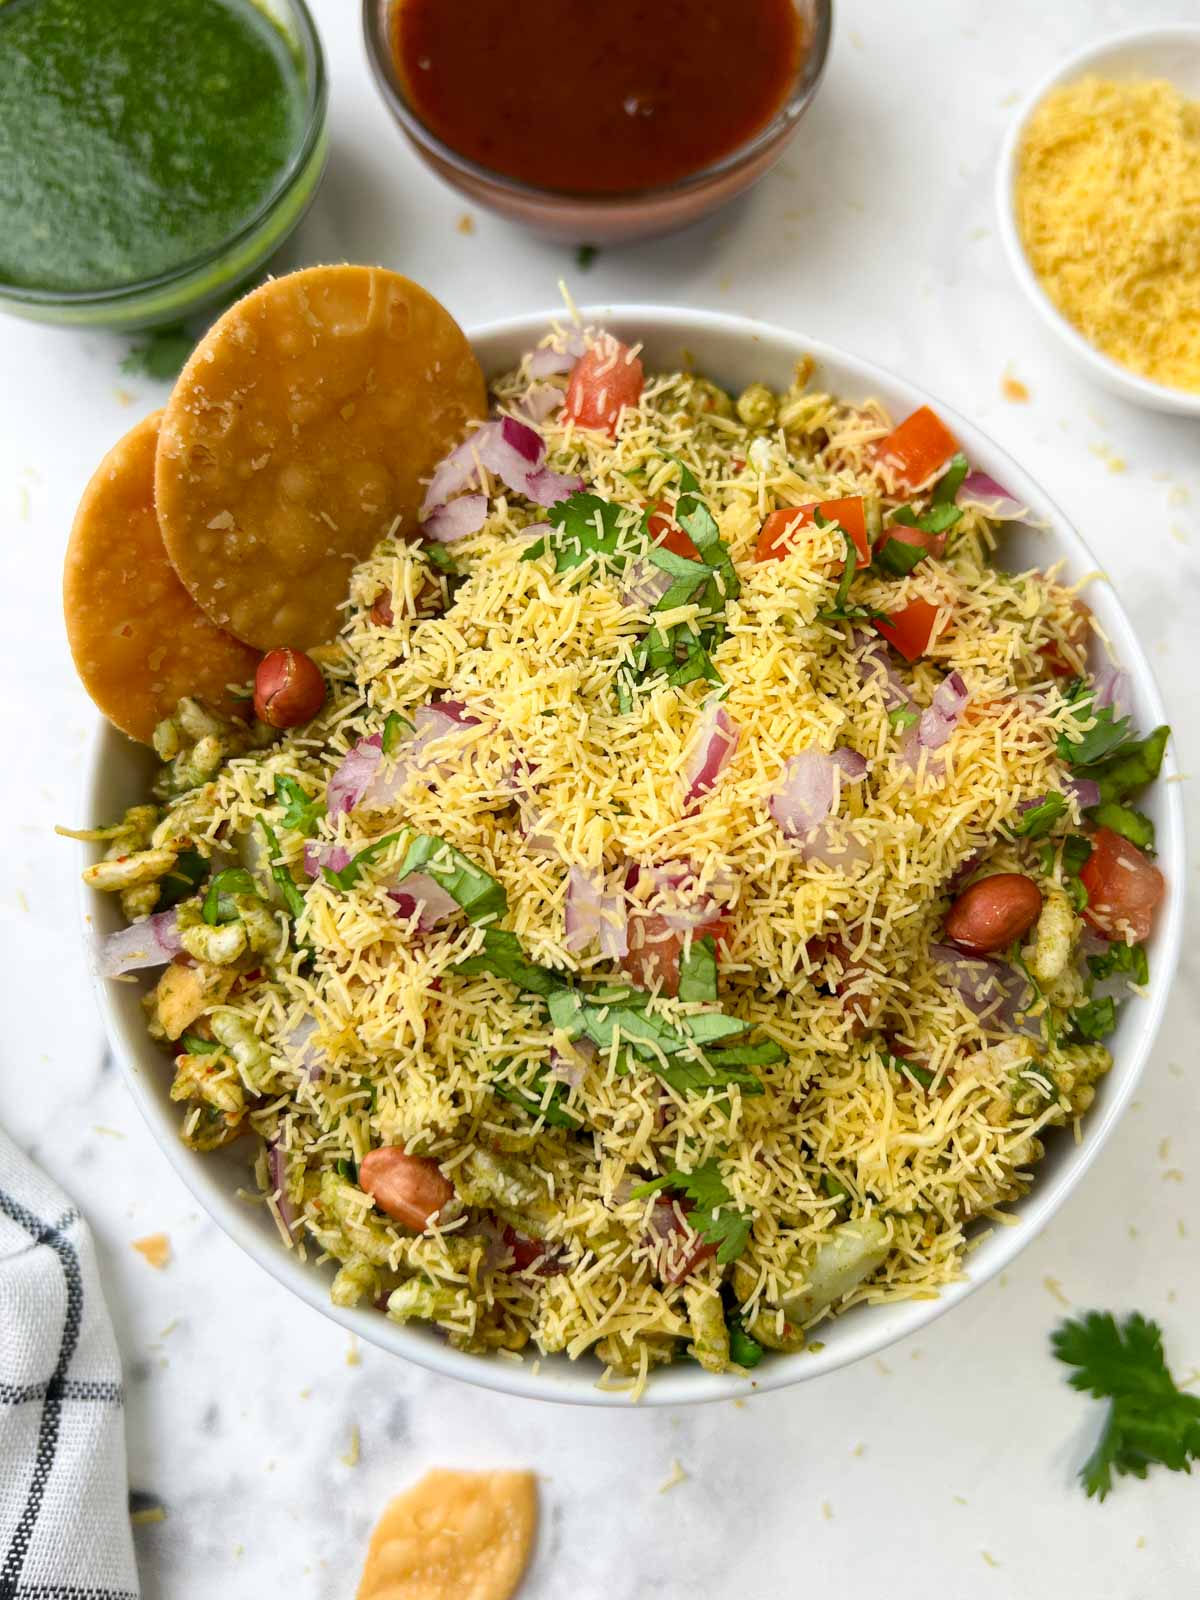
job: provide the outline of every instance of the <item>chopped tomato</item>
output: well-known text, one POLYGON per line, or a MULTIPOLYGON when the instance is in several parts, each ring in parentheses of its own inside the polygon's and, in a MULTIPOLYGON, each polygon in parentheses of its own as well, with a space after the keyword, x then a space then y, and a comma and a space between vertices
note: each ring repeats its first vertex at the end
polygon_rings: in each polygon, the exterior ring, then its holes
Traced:
POLYGON ((829 521, 837 522, 853 541, 860 566, 867 566, 872 559, 862 497, 850 497, 793 508, 777 510, 769 514, 762 525, 755 553, 758 562, 781 559, 793 550, 796 535, 801 528, 815 525, 815 515, 818 511, 829 521))
POLYGON ((653 1210, 652 1230, 665 1244, 661 1273, 664 1283, 672 1285, 682 1282, 698 1266, 715 1255, 719 1246, 703 1239, 679 1213, 688 1213, 692 1209, 690 1201, 677 1201, 665 1196, 656 1198, 653 1210))
POLYGON ((562 1247, 521 1233, 506 1223, 503 1229, 503 1241, 513 1257, 513 1269, 518 1273, 531 1271, 542 1277, 557 1275, 566 1270, 560 1260, 562 1247))
POLYGON ((928 649, 939 609, 928 600, 917 597, 901 609, 890 614, 890 620, 874 619, 874 627, 910 664, 920 658, 928 649))
MULTIPOLYGON (((644 990, 659 986, 661 993, 674 998, 678 994, 681 955, 684 947, 684 935, 657 912, 633 912, 629 919, 629 950, 619 964, 635 986, 644 990)), ((727 918, 716 916, 693 928, 692 937, 694 941, 709 933, 713 936, 719 956, 725 954, 729 932, 727 918)))
POLYGON ((1078 874, 1089 899, 1083 914, 1088 923, 1105 938, 1116 941, 1130 934, 1135 941, 1144 940, 1151 931, 1154 913, 1165 894, 1164 876, 1137 847, 1109 828, 1101 827, 1094 836, 1092 853, 1078 874))
POLYGON ((649 519, 648 526, 649 536, 655 544, 681 557, 692 560, 700 560, 700 552, 686 533, 673 519, 671 508, 663 502, 658 502, 649 519))
POLYGON ((873 445, 873 453, 894 487, 913 492, 923 487, 946 466, 960 448, 957 440, 931 408, 924 405, 903 421, 887 436, 873 445))
POLYGON ((639 403, 645 377, 642 363, 624 344, 605 333, 576 362, 571 372, 562 412, 562 417, 582 427, 600 430, 614 437, 623 408, 639 403))
POLYGON ((939 558, 944 554, 947 541, 947 533, 936 534, 901 523, 893 523, 886 528, 880 541, 880 545, 892 539, 911 546, 925 550, 932 558, 939 558))
MULTIPOLYGON (((1087 640, 1090 628, 1091 611, 1085 602, 1077 598, 1072 601, 1072 615, 1066 631, 1067 643, 1082 656, 1087 640)), ((1080 668, 1071 662, 1057 641, 1049 641, 1039 652, 1046 668, 1053 676, 1067 678, 1076 677, 1080 668)))

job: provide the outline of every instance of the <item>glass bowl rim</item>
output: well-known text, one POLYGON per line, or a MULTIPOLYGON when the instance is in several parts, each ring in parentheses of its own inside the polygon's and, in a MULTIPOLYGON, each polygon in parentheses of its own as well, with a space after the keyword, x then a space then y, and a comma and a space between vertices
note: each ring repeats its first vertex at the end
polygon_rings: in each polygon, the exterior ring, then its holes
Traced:
POLYGON ((690 194, 752 163, 789 131, 814 97, 822 81, 831 43, 833 0, 811 0, 814 25, 810 47, 801 60, 783 104, 757 134, 720 159, 668 183, 615 192, 583 192, 530 183, 488 167, 448 145, 417 114, 406 95, 390 49, 387 22, 398 0, 362 0, 363 31, 368 58, 377 86, 392 113, 414 143, 460 174, 516 200, 572 204, 598 212, 690 194))
POLYGON ((247 220, 215 245, 156 275, 92 289, 56 289, 12 283, 0 278, 0 299, 25 306, 68 309, 115 306, 183 283, 218 263, 226 255, 251 239, 308 168, 324 134, 328 108, 329 84, 323 45, 307 0, 281 0, 295 21, 298 45, 303 55, 308 89, 304 126, 295 148, 271 189, 247 220))

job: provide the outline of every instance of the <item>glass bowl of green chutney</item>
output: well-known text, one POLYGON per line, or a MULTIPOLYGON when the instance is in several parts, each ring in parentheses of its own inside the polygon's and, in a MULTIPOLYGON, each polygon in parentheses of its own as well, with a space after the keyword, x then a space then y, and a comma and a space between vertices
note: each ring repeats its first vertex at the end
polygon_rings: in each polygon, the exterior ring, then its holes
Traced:
POLYGON ((318 33, 304 0, 0 0, 0 47, 4 84, 0 100, 0 310, 51 323, 133 330, 171 323, 228 299, 255 276, 301 220, 317 191, 327 156, 327 77, 318 33))

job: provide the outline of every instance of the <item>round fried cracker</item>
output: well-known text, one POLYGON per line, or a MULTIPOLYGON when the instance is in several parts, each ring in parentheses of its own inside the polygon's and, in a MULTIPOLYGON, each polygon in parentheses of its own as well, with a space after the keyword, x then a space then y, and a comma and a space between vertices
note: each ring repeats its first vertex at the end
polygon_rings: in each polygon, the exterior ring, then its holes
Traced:
POLYGON ((414 533, 425 478, 486 405, 482 372, 460 328, 436 300, 404 277, 375 267, 337 266, 306 269, 262 285, 225 313, 201 342, 180 375, 164 415, 157 460, 156 499, 166 547, 184 584, 212 620, 260 648, 311 646, 337 633, 351 570, 398 521, 401 537, 414 533))
POLYGON ((89 695, 107 718, 131 737, 148 743, 157 722, 172 712, 181 696, 194 695, 219 712, 230 713, 239 705, 228 693, 227 684, 243 684, 254 676, 259 654, 210 622, 176 576, 163 544, 154 503, 155 456, 162 413, 157 411, 134 427, 107 454, 87 486, 77 510, 65 557, 63 597, 68 639, 77 670, 89 695))

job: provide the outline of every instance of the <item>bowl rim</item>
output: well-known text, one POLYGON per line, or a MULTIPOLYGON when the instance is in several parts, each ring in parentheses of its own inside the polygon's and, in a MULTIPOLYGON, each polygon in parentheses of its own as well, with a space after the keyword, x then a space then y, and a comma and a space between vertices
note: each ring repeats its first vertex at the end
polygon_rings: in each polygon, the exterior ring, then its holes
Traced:
MULTIPOLYGON (((294 184, 305 176, 322 143, 328 113, 329 79, 321 37, 306 0, 279 0, 289 10, 296 38, 288 37, 285 23, 271 13, 269 7, 255 0, 255 8, 284 32, 290 52, 298 51, 307 94, 302 132, 275 182, 251 215, 225 238, 181 263, 154 275, 92 289, 63 290, 16 284, 0 278, 0 300, 31 309, 77 310, 114 308, 185 284, 250 243, 290 192, 294 184)), ((179 314, 187 315, 186 305, 179 314)))
POLYGON ((531 183, 484 165, 449 145, 418 116, 406 93, 389 46, 387 22, 398 0, 362 0, 361 11, 364 43, 373 78, 387 106, 413 143, 459 174, 517 201, 567 203, 598 213, 690 194, 752 163, 790 131, 815 96, 823 78, 832 38, 833 0, 812 0, 814 27, 811 47, 799 63, 793 84, 781 106, 759 132, 725 156, 668 184, 611 192, 584 192, 531 183))
MULTIPOLYGON (((713 1375, 691 1367, 656 1370, 637 1403, 625 1390, 598 1389, 592 1367, 500 1359, 461 1353, 368 1310, 337 1307, 329 1298, 327 1278, 249 1222, 252 1213, 179 1139, 173 1111, 166 1108, 138 1063, 161 1071, 161 1055, 146 1033, 127 1028, 116 1007, 120 985, 92 976, 101 1015, 114 1056, 154 1139, 207 1215, 283 1287, 360 1338, 433 1372, 513 1397, 609 1408, 707 1403, 790 1387, 858 1361, 933 1323, 1010 1264, 1056 1214, 1091 1166, 1129 1104, 1160 1028, 1180 952, 1186 877, 1183 807, 1172 749, 1168 747, 1161 781, 1163 814, 1159 860, 1171 887, 1155 932, 1154 977, 1140 1031, 1127 1055, 1115 1063, 1103 1105, 1090 1112, 1085 1140, 1067 1150, 1061 1163, 1012 1208, 1019 1225, 992 1231, 967 1257, 962 1278, 943 1287, 937 1298, 869 1306, 825 1348, 772 1357, 755 1376, 713 1375)), ((646 304, 583 307, 584 320, 687 342, 690 336, 719 335, 840 366, 868 393, 881 390, 899 404, 936 406, 967 448, 1049 527, 1055 539, 1055 559, 1064 558, 1079 575, 1103 570, 1065 515, 1010 455, 955 409, 906 379, 842 349, 771 324, 732 314, 646 304)), ((1136 697, 1156 724, 1167 719, 1150 664, 1110 583, 1096 606, 1134 684, 1136 697)), ((533 344, 562 313, 552 310, 491 321, 467 332, 486 369, 504 344, 533 344)), ((137 748, 98 716, 83 778, 84 816, 98 816, 99 792, 108 761, 128 761, 137 748)), ((79 893, 85 951, 91 938, 95 899, 81 883, 79 893)), ((81 866, 93 859, 93 846, 78 846, 81 866)))
POLYGON ((1109 388, 1146 407, 1200 417, 1200 391, 1189 391, 1158 383, 1122 365, 1091 342, 1060 311, 1042 285, 1027 256, 1016 219, 1015 195, 1020 142, 1031 115, 1050 91, 1075 78, 1093 64, 1116 50, 1141 44, 1185 42, 1200 52, 1200 25, 1181 22, 1122 30, 1079 49, 1046 73, 1015 109, 1003 139, 996 171, 995 200, 1002 241, 1014 275, 1043 322, 1063 340, 1075 357, 1109 388))

